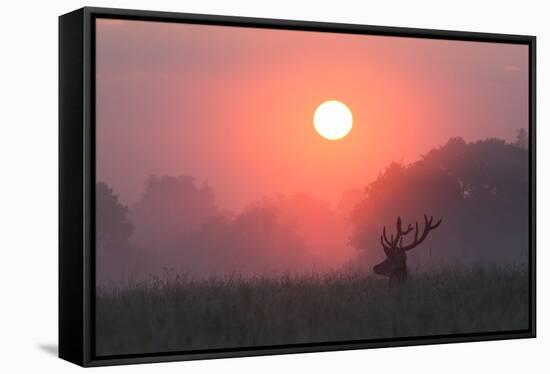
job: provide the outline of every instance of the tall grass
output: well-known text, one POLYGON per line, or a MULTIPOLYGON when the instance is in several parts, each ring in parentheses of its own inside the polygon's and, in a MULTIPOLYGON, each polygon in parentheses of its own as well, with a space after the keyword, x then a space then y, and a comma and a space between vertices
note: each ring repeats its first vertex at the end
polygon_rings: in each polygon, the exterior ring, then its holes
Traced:
POLYGON ((363 339, 517 330, 528 328, 528 272, 522 267, 440 267, 423 274, 417 274, 403 285, 391 287, 386 280, 371 275, 339 272, 296 276, 284 275, 279 277, 265 276, 246 278, 235 275, 219 279, 199 280, 176 275, 116 288, 98 288, 96 303, 96 348, 99 355, 254 346, 363 339))

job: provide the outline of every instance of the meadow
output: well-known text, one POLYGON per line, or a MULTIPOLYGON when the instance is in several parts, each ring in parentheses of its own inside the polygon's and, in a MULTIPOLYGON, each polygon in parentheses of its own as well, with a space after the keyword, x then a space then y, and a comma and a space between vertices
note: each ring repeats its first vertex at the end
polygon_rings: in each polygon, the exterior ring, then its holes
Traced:
POLYGON ((236 274, 222 278, 200 279, 174 274, 145 281, 129 283, 115 287, 98 287, 96 294, 96 351, 98 355, 105 355, 241 347, 366 339, 517 330, 528 328, 528 269, 520 266, 437 267, 429 271, 412 275, 408 281, 398 286, 390 286, 386 279, 362 272, 334 272, 322 274, 243 277, 236 274))

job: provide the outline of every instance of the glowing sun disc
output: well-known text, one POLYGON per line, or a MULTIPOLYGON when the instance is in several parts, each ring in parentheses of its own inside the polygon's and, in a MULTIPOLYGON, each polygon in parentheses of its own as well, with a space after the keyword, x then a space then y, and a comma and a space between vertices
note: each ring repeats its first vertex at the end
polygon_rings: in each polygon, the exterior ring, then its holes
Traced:
POLYGON ((342 102, 334 100, 330 100, 319 105, 315 111, 313 120, 316 131, 323 137, 330 140, 337 140, 343 138, 351 131, 353 124, 353 118, 351 110, 342 102))

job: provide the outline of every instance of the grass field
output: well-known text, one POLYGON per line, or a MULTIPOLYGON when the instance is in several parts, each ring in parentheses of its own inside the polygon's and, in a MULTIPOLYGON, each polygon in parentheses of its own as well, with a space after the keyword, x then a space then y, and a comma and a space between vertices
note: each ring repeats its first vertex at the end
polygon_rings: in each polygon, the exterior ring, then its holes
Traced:
POLYGON ((131 284, 117 288, 98 288, 96 303, 96 349, 98 355, 104 355, 268 345, 462 333, 516 330, 528 328, 528 271, 521 267, 496 267, 440 268, 427 273, 415 275, 403 285, 390 287, 385 279, 358 273, 332 273, 320 275, 242 278, 236 275, 221 279, 195 280, 177 276, 131 284))

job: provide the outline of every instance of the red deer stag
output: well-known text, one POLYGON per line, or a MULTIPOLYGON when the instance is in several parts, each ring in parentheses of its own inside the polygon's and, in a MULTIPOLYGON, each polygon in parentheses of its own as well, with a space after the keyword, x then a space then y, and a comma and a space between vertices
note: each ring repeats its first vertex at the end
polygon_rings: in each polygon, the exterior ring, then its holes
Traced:
POLYGON ((413 227, 410 223, 407 228, 403 231, 401 218, 397 217, 396 230, 397 230, 395 235, 392 234, 388 240, 386 233, 386 227, 384 226, 382 235, 380 240, 384 251, 387 257, 384 261, 374 266, 373 270, 376 274, 385 276, 389 278, 390 284, 400 283, 406 279, 408 275, 407 264, 407 257, 406 252, 414 248, 424 241, 431 230, 435 230, 442 223, 441 219, 433 225, 433 217, 428 218, 425 214, 424 216, 425 224, 422 234, 419 236, 419 225, 417 221, 415 227, 414 240, 409 244, 405 245, 403 241, 406 236, 413 231, 413 227))

